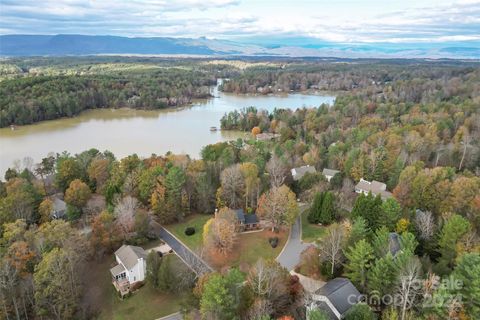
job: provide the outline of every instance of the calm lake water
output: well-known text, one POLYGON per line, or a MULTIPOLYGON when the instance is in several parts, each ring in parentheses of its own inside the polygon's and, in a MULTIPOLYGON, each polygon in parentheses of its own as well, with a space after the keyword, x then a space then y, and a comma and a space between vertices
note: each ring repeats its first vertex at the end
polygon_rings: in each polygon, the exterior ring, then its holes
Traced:
POLYGON ((220 127, 220 118, 227 112, 251 106, 272 111, 276 108, 316 107, 324 103, 332 104, 335 98, 332 96, 293 94, 278 96, 251 96, 222 93, 216 87, 211 90, 215 98, 195 103, 191 106, 179 109, 173 109, 149 111, 125 109, 104 109, 88 110, 73 118, 52 120, 20 127, 15 130, 8 128, 0 128, 0 179, 7 168, 12 166, 16 160, 21 160, 26 157, 31 157, 37 163, 50 152, 60 153, 65 150, 73 154, 92 148, 111 151, 119 158, 135 153, 141 156, 148 156, 153 153, 162 155, 169 151, 189 154, 193 157, 198 157, 203 146, 221 141, 232 140, 244 135, 244 133, 223 131, 212 132, 208 129, 212 126, 220 127))

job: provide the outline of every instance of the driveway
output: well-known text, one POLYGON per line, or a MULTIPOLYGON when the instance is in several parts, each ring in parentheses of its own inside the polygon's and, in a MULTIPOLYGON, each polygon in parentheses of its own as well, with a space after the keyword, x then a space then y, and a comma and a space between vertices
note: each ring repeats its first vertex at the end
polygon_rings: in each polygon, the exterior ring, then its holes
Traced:
POLYGON ((183 318, 182 314, 180 312, 176 312, 176 313, 171 314, 167 316, 157 319, 158 320, 182 320, 183 318))
POLYGON ((198 255, 193 252, 177 238, 171 233, 163 227, 159 226, 157 230, 160 238, 163 239, 182 260, 198 275, 213 271, 213 269, 202 259, 198 255))
POLYGON ((302 232, 301 227, 301 214, 300 214, 291 228, 289 237, 285 246, 280 254, 276 260, 284 267, 289 271, 293 270, 295 266, 299 263, 300 259, 300 255, 302 251, 312 244, 307 243, 303 243, 301 239, 302 232))

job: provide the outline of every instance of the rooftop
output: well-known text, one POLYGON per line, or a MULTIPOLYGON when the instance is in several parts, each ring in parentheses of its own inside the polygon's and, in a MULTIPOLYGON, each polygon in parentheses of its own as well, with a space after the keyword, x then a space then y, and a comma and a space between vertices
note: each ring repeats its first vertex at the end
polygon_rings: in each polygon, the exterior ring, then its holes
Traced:
POLYGON ((340 314, 344 314, 354 303, 360 296, 359 291, 355 287, 348 279, 344 278, 336 278, 329 281, 321 288, 317 290, 315 294, 320 295, 327 297, 340 314))
POLYGON ((294 168, 291 169, 291 173, 294 180, 299 180, 307 173, 316 173, 316 171, 315 167, 309 165, 305 165, 307 166, 303 166, 294 168))
POLYGON ((332 169, 324 168, 322 172, 323 175, 328 176, 333 176, 331 177, 335 176, 337 173, 341 173, 339 172, 341 171, 332 169))
POLYGON ((140 258, 146 259, 147 255, 144 249, 140 247, 136 246, 126 245, 122 245, 115 253, 115 254, 127 269, 133 268, 137 263, 140 258))

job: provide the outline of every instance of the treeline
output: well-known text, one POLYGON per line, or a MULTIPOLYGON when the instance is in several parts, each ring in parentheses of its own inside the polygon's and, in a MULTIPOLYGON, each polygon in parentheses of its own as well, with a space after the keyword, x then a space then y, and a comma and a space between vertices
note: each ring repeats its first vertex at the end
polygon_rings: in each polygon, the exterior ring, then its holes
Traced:
POLYGON ((202 71, 189 71, 173 68, 169 69, 150 69, 138 71, 133 70, 111 74, 61 75, 24 77, 0 82, 0 127, 4 127, 12 124, 21 125, 63 117, 71 117, 86 109, 101 108, 117 108, 126 107, 140 109, 156 109, 187 104, 196 98, 206 98, 210 96, 209 86, 216 84, 216 78, 209 73, 202 71))
POLYGON ((420 62, 401 64, 383 62, 369 63, 362 60, 357 63, 294 63, 275 66, 251 67, 246 69, 242 74, 224 82, 221 88, 225 92, 265 94, 283 92, 312 90, 341 91, 347 91, 367 96, 372 100, 396 102, 434 102, 451 98, 456 96, 467 97, 478 91, 478 84, 479 74, 478 67, 474 64, 444 65, 446 64, 420 62))

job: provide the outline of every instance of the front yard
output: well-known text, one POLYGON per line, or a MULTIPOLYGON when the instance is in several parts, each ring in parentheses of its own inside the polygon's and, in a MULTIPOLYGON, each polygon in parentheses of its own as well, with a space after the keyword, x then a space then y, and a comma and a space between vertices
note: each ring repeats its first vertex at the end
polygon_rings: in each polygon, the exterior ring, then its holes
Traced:
MULTIPOLYGON (((100 261, 94 261, 90 262, 84 276, 85 289, 83 306, 88 306, 90 310, 97 314, 95 318, 103 320, 122 320, 126 319, 149 320, 162 317, 179 311, 182 296, 168 293, 164 293, 145 285, 131 295, 123 300, 120 299, 112 284, 109 270, 115 262, 115 258, 113 254, 105 257, 100 261)), ((175 263, 183 263, 179 258, 175 255, 175 263)), ((155 246, 156 242, 154 242, 144 247, 151 247, 155 246)))
POLYGON ((175 235, 179 239, 187 246, 191 249, 194 250, 198 249, 201 245, 203 241, 203 225, 214 215, 200 214, 194 214, 186 218, 186 220, 180 223, 173 224, 166 226, 166 229, 175 235), (195 227, 195 234, 188 236, 185 233, 185 229, 188 227, 195 227))
MULTIPOLYGON (((219 270, 227 266, 239 266, 246 263, 250 265, 254 263, 261 257, 265 259, 275 259, 282 249, 285 244, 288 237, 288 231, 282 231, 278 234, 267 230, 249 233, 240 233, 235 246, 231 253, 225 256, 212 253, 205 253, 209 256, 205 258, 213 268, 219 270), (275 236, 279 238, 278 247, 272 248, 269 243, 268 239, 275 236)), ((203 241, 203 226, 213 215, 194 214, 188 217, 184 222, 169 225, 165 227, 193 251, 201 248, 203 241), (194 235, 190 236, 185 235, 185 228, 194 226, 196 231, 194 235)))
POLYGON ((308 210, 306 210, 302 212, 302 240, 305 242, 312 243, 316 241, 320 238, 324 236, 326 232, 326 228, 327 227, 309 223, 307 219, 308 214, 308 210))
POLYGON ((288 231, 282 231, 278 233, 271 232, 270 230, 264 230, 259 232, 245 233, 240 233, 233 249, 229 254, 225 255, 213 253, 209 253, 208 261, 212 267, 218 270, 228 266, 240 266, 245 264, 252 265, 260 258, 269 259, 274 259, 279 255, 285 244, 288 237, 288 231), (271 237, 278 237, 279 241, 276 248, 272 248, 268 240, 271 237))

